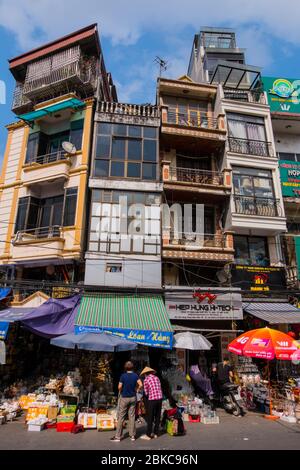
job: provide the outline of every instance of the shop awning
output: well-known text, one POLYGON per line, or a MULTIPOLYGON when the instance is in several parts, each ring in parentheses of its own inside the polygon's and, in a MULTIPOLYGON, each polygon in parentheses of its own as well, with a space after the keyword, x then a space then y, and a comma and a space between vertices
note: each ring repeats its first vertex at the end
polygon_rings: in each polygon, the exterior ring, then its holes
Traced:
POLYGON ((53 113, 56 112, 69 108, 77 108, 83 106, 84 106, 84 102, 76 98, 70 98, 72 99, 65 100, 56 104, 51 105, 43 108, 23 114, 20 115, 19 118, 25 121, 29 122, 53 113))
POLYGON ((260 303, 252 302, 245 303, 244 301, 243 306, 244 311, 254 316, 271 324, 291 324, 300 323, 300 310, 294 306, 286 302, 264 302, 260 303))
POLYGON ((7 298, 10 293, 11 293, 12 289, 10 288, 0 288, 0 301, 1 301, 7 298))
POLYGON ((173 331, 162 297, 152 295, 119 295, 106 294, 102 295, 87 295, 82 298, 77 317, 75 321, 75 333, 107 331, 111 333, 142 344, 149 346, 171 349, 173 341, 173 331))

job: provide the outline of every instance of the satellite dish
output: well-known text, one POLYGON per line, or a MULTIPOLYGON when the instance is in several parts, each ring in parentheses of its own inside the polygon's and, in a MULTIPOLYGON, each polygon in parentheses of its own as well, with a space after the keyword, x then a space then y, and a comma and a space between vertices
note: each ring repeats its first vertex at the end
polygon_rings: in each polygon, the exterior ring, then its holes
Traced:
POLYGON ((66 141, 65 141, 61 144, 63 149, 66 153, 74 155, 76 152, 77 151, 75 146, 72 142, 66 141))

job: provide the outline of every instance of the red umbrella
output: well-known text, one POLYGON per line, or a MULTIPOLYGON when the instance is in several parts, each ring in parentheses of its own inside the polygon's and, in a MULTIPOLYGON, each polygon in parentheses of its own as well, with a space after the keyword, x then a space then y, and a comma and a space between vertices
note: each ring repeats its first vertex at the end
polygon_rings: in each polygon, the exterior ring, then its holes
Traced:
POLYGON ((290 336, 280 331, 265 327, 258 329, 248 331, 233 340, 228 346, 229 351, 235 354, 269 360, 276 358, 282 360, 292 360, 291 355, 299 348, 299 344, 290 336))
MULTIPOLYGON (((248 331, 233 340, 228 346, 228 350, 233 353, 239 355, 269 360, 276 358, 282 360, 295 360, 299 353, 299 343, 288 335, 279 331, 267 327, 248 331)), ((271 417, 272 405, 270 389, 271 389, 270 382, 270 368, 269 371, 269 384, 270 406, 270 415, 265 416, 269 418, 271 417)))

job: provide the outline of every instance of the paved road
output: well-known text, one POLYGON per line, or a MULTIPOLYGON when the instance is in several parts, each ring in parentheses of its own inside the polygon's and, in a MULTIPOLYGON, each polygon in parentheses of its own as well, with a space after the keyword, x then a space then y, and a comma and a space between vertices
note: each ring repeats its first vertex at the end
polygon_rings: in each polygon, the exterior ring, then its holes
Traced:
MULTIPOLYGON (((244 418, 236 418, 220 410, 220 425, 187 424, 187 435, 180 437, 172 437, 164 435, 155 440, 148 442, 138 439, 133 443, 127 438, 118 443, 109 442, 114 432, 99 432, 91 430, 75 435, 68 433, 58 433, 54 430, 48 430, 40 432, 28 432, 22 420, 0 426, 0 449, 40 449, 47 450, 54 449, 63 450, 67 449, 100 450, 120 449, 118 450, 137 449, 176 450, 180 449, 189 450, 199 450, 206 449, 211 450, 246 449, 265 449, 288 450, 300 448, 300 424, 292 425, 278 421, 274 422, 266 420, 260 415, 253 413, 248 413, 244 418)), ((145 425, 139 425, 137 435, 141 435, 145 429, 145 425)))

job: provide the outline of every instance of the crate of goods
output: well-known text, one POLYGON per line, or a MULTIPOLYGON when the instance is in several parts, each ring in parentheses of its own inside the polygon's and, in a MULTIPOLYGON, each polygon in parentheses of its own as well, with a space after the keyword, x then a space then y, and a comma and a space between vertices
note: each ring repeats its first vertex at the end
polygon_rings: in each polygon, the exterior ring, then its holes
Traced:
POLYGON ((83 425, 85 429, 96 429, 97 427, 97 414, 95 413, 88 413, 82 412, 78 414, 78 421, 77 419, 78 424, 79 424, 83 425))
POLYGON ((97 417, 97 427, 98 431, 114 430, 115 428, 115 422, 114 417, 108 414, 98 414, 97 417))
POLYGON ((61 407, 60 414, 64 415, 73 414, 77 413, 76 412, 76 410, 77 406, 75 405, 69 405, 67 406, 66 406, 62 408, 61 407))
POLYGON ((56 429, 57 432, 71 432, 72 429, 74 424, 72 420, 71 422, 57 422, 56 429))
POLYGON ((75 418, 75 414, 71 413, 73 414, 67 414, 61 415, 61 414, 57 416, 57 422, 60 423, 60 422, 65 423, 69 423, 69 422, 73 423, 75 418))

